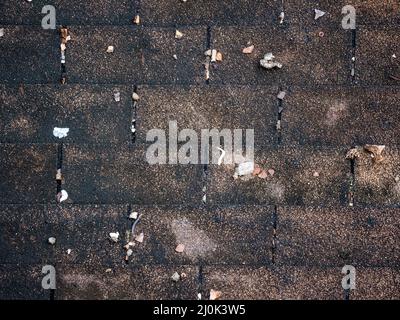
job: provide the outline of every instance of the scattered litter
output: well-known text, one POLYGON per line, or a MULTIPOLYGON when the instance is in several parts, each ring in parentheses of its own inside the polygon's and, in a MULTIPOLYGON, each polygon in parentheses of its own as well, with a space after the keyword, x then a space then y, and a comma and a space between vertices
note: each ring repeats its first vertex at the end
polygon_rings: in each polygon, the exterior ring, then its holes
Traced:
POLYGON ((242 52, 242 53, 247 54, 251 54, 254 50, 255 46, 254 45, 250 45, 252 46, 249 46, 243 49, 242 52))
POLYGON ((110 239, 114 242, 118 242, 119 238, 119 232, 114 232, 116 233, 111 232, 113 233, 109 233, 109 235, 110 239))
POLYGON ((357 147, 353 148, 348 151, 346 155, 346 159, 348 159, 352 160, 360 157, 361 155, 361 151, 362 151, 360 147, 357 147))
POLYGON ((140 99, 139 95, 135 92, 133 92, 132 97, 132 98, 134 101, 138 101, 140 99))
POLYGON ((275 170, 273 169, 268 169, 268 171, 269 175, 274 176, 275 172, 275 170))
POLYGON ((181 39, 183 37, 183 33, 178 30, 176 30, 175 35, 176 40, 177 39, 181 39))
POLYGON ((53 135, 56 137, 61 138, 59 139, 66 137, 68 135, 69 129, 70 128, 63 128, 55 127, 53 130, 53 135))
POLYGON ((115 94, 114 92, 114 100, 117 102, 121 101, 120 100, 120 92, 116 92, 115 94))
POLYGON ((113 269, 109 268, 104 271, 107 273, 109 273, 113 271, 111 270, 113 269))
POLYGON ((238 165, 235 171, 235 173, 239 176, 249 175, 253 173, 254 169, 254 162, 243 162, 238 165))
POLYGON ((60 203, 68 199, 68 194, 66 190, 60 190, 62 191, 58 193, 57 196, 59 203, 60 203))
POLYGON ((207 203, 207 196, 205 193, 202 198, 202 202, 205 203, 207 203))
POLYGON ((395 177, 395 182, 399 182, 400 181, 400 177, 398 176, 395 177))
POLYGON ((371 153, 371 157, 373 158, 374 162, 379 163, 383 161, 384 159, 383 155, 382 157, 382 152, 384 151, 385 147, 385 145, 365 145, 364 148, 367 152, 371 153))
POLYGON ((197 299, 200 300, 201 300, 202 296, 201 293, 198 293, 197 295, 197 299))
POLYGON ((222 292, 221 291, 217 291, 213 289, 211 289, 210 292, 210 300, 216 300, 222 296, 222 292))
POLYGON ((319 175, 319 172, 315 171, 313 174, 313 177, 319 177, 320 173, 319 175))
POLYGON ((217 149, 222 152, 221 153, 221 154, 218 160, 218 165, 221 165, 226 153, 222 148, 218 147, 217 149))
POLYGON ((279 23, 282 24, 283 24, 285 16, 285 13, 283 12, 281 12, 279 16, 279 23))
POLYGON ((126 253, 126 255, 125 260, 128 261, 130 256, 132 256, 133 252, 133 250, 129 248, 126 253))
POLYGON ((281 91, 277 96, 277 97, 279 100, 283 100, 285 98, 286 94, 286 92, 285 91, 281 91))
POLYGON ((72 251, 71 249, 67 249, 67 253, 69 256, 72 251))
POLYGON ((173 57, 176 61, 178 58, 176 54, 174 54, 173 57))
POLYGON ((325 35, 323 31, 320 31, 318 34, 320 38, 321 36, 321 38, 325 36, 323 35, 325 35))
POLYGON ((140 242, 138 243, 142 243, 144 240, 144 234, 143 232, 141 233, 137 236, 135 237, 135 241, 140 242))
POLYGON ((184 251, 185 247, 186 246, 182 244, 178 244, 176 248, 175 249, 176 252, 181 253, 184 251))
POLYGON ((204 54, 206 56, 211 56, 212 55, 212 51, 213 50, 209 49, 205 51, 204 54))
POLYGON ((129 219, 131 219, 136 220, 138 216, 138 212, 132 212, 131 214, 130 212, 129 219))
POLYGON ((264 58, 260 60, 260 65, 266 69, 281 68, 282 68, 282 64, 274 61, 275 58, 273 54, 272 53, 268 53, 264 55, 264 58))
POLYGON ((260 174, 262 170, 259 165, 255 164, 254 170, 252 174, 254 176, 256 176, 260 174))
POLYGON ((222 53, 218 51, 216 56, 216 60, 219 62, 223 61, 223 57, 222 53))
MULTIPOLYGON (((392 58, 396 59, 397 57, 395 53, 394 55, 393 53, 392 58)), ((0 37, 1 35, 1 28, 0 30, 0 37)))
POLYGON ((114 51, 114 46, 108 46, 106 52, 109 53, 113 53, 114 51))
POLYGON ((187 277, 187 274, 185 273, 181 273, 180 277, 183 279, 187 277))
POLYGON ((180 276, 176 271, 171 277, 171 278, 174 282, 178 282, 180 280, 180 276))
POLYGON ((138 15, 136 15, 133 20, 133 23, 137 25, 141 24, 140 23, 140 16, 138 15))
POLYGON ((4 35, 4 28, 0 28, 0 37, 3 37, 4 35))
POLYGON ((315 20, 317 20, 326 14, 327 13, 323 11, 318 9, 313 10, 315 11, 315 20))
POLYGON ((51 237, 48 239, 48 243, 52 245, 54 245, 56 242, 56 238, 55 237, 51 237))
POLYGON ((281 120, 277 120, 276 127, 276 128, 279 132, 281 129, 281 120))

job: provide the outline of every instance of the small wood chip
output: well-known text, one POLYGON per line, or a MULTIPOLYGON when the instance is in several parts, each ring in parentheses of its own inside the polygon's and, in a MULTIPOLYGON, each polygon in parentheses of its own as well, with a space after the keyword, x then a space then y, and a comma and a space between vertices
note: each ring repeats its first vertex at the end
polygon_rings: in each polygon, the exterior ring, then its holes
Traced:
POLYGON ((247 54, 251 54, 254 50, 255 46, 254 45, 250 45, 252 46, 249 46, 243 49, 242 52, 242 53, 247 54))
POLYGON ((186 246, 182 244, 178 244, 176 248, 175 249, 176 252, 181 253, 184 251, 185 247, 186 246))
POLYGON ((216 291, 218 290, 211 289, 210 292, 210 300, 216 300, 222 296, 222 292, 220 291, 216 291))

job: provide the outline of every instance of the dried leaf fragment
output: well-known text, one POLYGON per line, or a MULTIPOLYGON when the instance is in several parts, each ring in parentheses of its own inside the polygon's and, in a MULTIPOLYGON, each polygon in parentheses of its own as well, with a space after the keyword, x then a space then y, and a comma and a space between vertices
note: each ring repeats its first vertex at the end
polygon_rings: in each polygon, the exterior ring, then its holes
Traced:
POLYGON ((242 52, 242 53, 247 54, 251 54, 254 50, 255 46, 254 45, 250 45, 252 46, 249 46, 243 49, 242 52))

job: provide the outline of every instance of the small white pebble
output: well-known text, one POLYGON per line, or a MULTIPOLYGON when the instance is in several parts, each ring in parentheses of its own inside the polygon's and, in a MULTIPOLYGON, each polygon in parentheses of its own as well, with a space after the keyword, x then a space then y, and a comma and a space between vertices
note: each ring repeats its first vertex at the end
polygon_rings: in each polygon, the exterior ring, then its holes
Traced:
POLYGON ((130 212, 129 219, 131 219, 136 220, 138 216, 138 212, 132 212, 131 214, 130 212))
POLYGON ((181 39, 183 37, 183 33, 178 30, 176 30, 175 35, 176 40, 177 39, 181 39))
POLYGON ((108 46, 107 50, 105 51, 108 53, 113 53, 114 51, 114 47, 112 46, 108 46))
POLYGON ((55 237, 51 237, 48 239, 48 243, 52 245, 54 245, 56 242, 56 238, 55 237))
POLYGON ((135 92, 133 92, 132 97, 132 98, 134 101, 138 101, 140 99, 139 95, 135 92))
POLYGON ((3 37, 4 35, 4 28, 0 28, 0 37, 3 37))
POLYGON ((179 281, 180 280, 180 276, 176 271, 171 277, 171 279, 175 282, 179 281))
POLYGON ((119 238, 119 232, 114 232, 116 233, 111 232, 113 233, 109 233, 109 235, 112 241, 114 242, 118 242, 119 238))
POLYGON ((138 243, 142 243, 144 239, 144 234, 143 232, 141 233, 137 236, 135 237, 135 241, 140 242, 138 243))
POLYGON ((133 250, 132 249, 128 249, 127 252, 127 256, 129 257, 133 254, 133 250))
POLYGON ((71 249, 67 249, 67 254, 69 255, 70 254, 72 250, 71 249))

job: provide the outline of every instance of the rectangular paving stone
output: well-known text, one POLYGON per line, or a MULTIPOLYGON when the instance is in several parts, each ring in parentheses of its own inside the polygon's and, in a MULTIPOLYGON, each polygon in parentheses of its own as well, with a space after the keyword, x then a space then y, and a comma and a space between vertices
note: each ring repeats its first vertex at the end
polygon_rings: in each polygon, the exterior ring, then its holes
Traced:
POLYGON ((322 38, 319 34, 320 30, 316 27, 311 27, 306 31, 296 26, 291 27, 276 27, 272 28, 262 27, 216 27, 212 29, 213 48, 221 51, 224 56, 224 60, 216 65, 211 71, 211 82, 230 84, 236 83, 241 84, 293 85, 334 84, 342 84, 347 82, 350 76, 350 44, 349 35, 334 29, 326 30, 322 38), (260 66, 260 61, 266 53, 273 53, 275 60, 283 65, 282 69, 266 70, 260 66), (242 49, 252 44, 256 47, 251 54, 243 54, 242 49))
POLYGON ((197 295, 197 285, 198 271, 196 266, 142 266, 136 267, 126 266, 111 266, 112 271, 107 273, 106 271, 110 266, 95 264, 91 266, 74 264, 70 265, 62 265, 57 267, 57 280, 58 288, 55 293, 56 300, 153 300, 181 300, 196 299, 197 295), (176 271, 180 274, 184 273, 187 277, 177 282, 172 281, 171 277, 176 271))
POLYGON ((362 209, 357 210, 341 208, 300 208, 284 207, 278 209, 276 262, 281 265, 320 266, 342 266, 346 265, 361 266, 398 266, 400 256, 396 252, 400 246, 396 235, 399 231, 399 224, 396 220, 398 216, 398 211, 362 209))
POLYGON ((2 142, 60 142, 61 140, 53 135, 53 127, 69 128, 68 136, 62 139, 63 142, 131 142, 131 122, 133 111, 132 92, 131 88, 120 86, 89 86, 83 85, 45 86, 27 85, 22 88, 6 86, 0 86, 0 97, 3 102, 0 106, 0 133, 2 142), (118 92, 120 93, 120 101, 116 102, 113 95, 118 92))
POLYGON ((276 97, 278 88, 236 86, 227 88, 220 86, 181 86, 177 88, 163 87, 144 87, 139 89, 141 99, 138 104, 137 111, 137 133, 138 141, 145 142, 147 133, 152 129, 161 129, 166 131, 169 137, 169 121, 176 121, 180 132, 183 128, 195 130, 199 144, 201 140, 201 130, 206 129, 211 130, 216 128, 220 132, 224 129, 230 130, 232 140, 235 129, 243 129, 243 137, 247 136, 245 129, 254 129, 255 145, 269 145, 277 143, 277 136, 275 128, 278 110, 278 103, 276 97))
POLYGON ((1 26, 4 30, 4 34, 0 39, 0 50, 2 53, 2 58, 0 61, 0 83, 18 84, 21 83, 47 83, 59 81, 61 67, 60 63, 59 36, 56 30, 45 30, 40 27, 6 26, 1 26))
POLYGON ((137 8, 136 1, 126 0, 111 0, 89 1, 71 0, 67 2, 62 0, 37 0, 30 3, 22 1, 6 1, 0 5, 0 9, 3 14, 0 18, 0 23, 11 24, 35 25, 40 26, 45 14, 41 14, 43 6, 50 5, 54 6, 56 13, 57 25, 69 25, 73 24, 90 25, 98 24, 102 25, 107 24, 131 24, 137 8))
POLYGON ((175 29, 158 29, 154 28, 140 29, 133 26, 129 27, 115 26, 83 27, 73 26, 69 29, 73 40, 68 44, 66 56, 66 65, 67 81, 71 83, 123 83, 127 84, 144 83, 156 84, 161 83, 196 83, 205 81, 203 62, 204 52, 206 48, 206 28, 184 28, 180 30, 184 35, 182 39, 175 39, 175 29), (110 45, 114 46, 114 53, 105 52, 110 45), (175 53, 179 59, 174 59, 175 53))
POLYGON ((50 300, 50 291, 42 288, 42 280, 44 276, 42 273, 42 269, 43 265, 39 264, 6 264, 2 263, 0 266, 0 280, 1 284, 0 289, 0 300, 50 300))
POLYGON ((100 145, 66 145, 64 152, 63 173, 65 181, 65 187, 69 194, 68 202, 75 203, 93 203, 114 204, 130 202, 136 204, 200 204, 202 200, 202 168, 196 165, 149 164, 146 159, 146 148, 129 145, 111 145, 106 149, 100 145))
POLYGON ((52 236, 48 232, 44 217, 44 207, 40 205, 0 205, 0 259, 1 263, 19 264, 41 263, 46 264, 52 263, 53 247, 46 241, 52 236))
POLYGON ((57 152, 56 145, 52 144, 35 145, 21 144, 0 144, 0 203, 6 204, 8 203, 21 204, 26 203, 26 204, 51 202, 55 202, 56 184, 55 178, 57 159, 57 152))
POLYGON ((400 276, 398 268, 356 268, 356 288, 350 292, 350 300, 398 300, 400 297, 400 276))
POLYGON ((305 89, 296 87, 289 90, 283 103, 282 122, 282 142, 286 144, 315 145, 346 145, 385 144, 390 145, 397 144, 397 138, 400 132, 397 119, 398 115, 397 108, 400 96, 395 88, 348 88, 342 87, 305 89))
POLYGON ((280 14, 280 2, 272 0, 255 0, 250 2, 243 0, 228 2, 224 1, 218 2, 210 0, 198 0, 195 2, 178 2, 171 0, 147 0, 141 2, 140 10, 144 25, 167 25, 208 24, 227 25, 265 23, 271 23, 280 14))
POLYGON ((208 267, 204 268, 204 290, 207 297, 211 289, 221 291, 223 300, 344 300, 344 291, 341 285, 341 280, 342 276, 339 268, 296 268, 290 267, 276 268, 237 267, 208 267))
POLYGON ((382 154, 385 159, 380 163, 374 162, 370 154, 362 153, 360 157, 356 159, 355 172, 355 187, 354 191, 355 205, 359 205, 363 206, 367 205, 374 206, 397 206, 400 202, 400 186, 398 179, 400 168, 400 156, 398 148, 387 146, 382 154))
POLYGON ((118 206, 90 205, 80 206, 70 205, 66 207, 60 206, 49 206, 47 213, 48 221, 52 235, 58 239, 55 260, 67 263, 92 264, 96 263, 105 264, 114 264, 123 263, 126 253, 124 246, 142 232, 145 234, 143 243, 135 243, 132 255, 129 259, 129 264, 136 266, 148 264, 179 265, 192 265, 200 263, 215 264, 250 264, 265 265, 270 264, 272 243, 272 208, 252 206, 225 208, 210 208, 212 209, 169 206, 153 207, 132 206, 132 210, 140 213, 141 217, 135 229, 135 236, 129 235, 133 221, 128 219, 128 207, 123 205, 118 206), (109 238, 109 232, 119 232, 121 238, 119 243, 113 243, 109 238), (183 253, 178 253, 174 250, 180 243, 185 246, 183 253), (71 249, 71 253, 67 255, 67 249, 71 249))
POLYGON ((396 28, 382 28, 378 30, 374 28, 365 28, 360 29, 357 34, 358 36, 356 54, 356 77, 358 82, 362 84, 387 85, 398 85, 400 80, 400 67, 398 59, 400 55, 399 34, 399 30, 396 28))
POLYGON ((340 149, 295 148, 281 147, 283 148, 255 150, 255 161, 264 171, 272 170, 272 175, 268 173, 265 179, 254 177, 250 179, 233 179, 235 170, 234 165, 209 165, 209 176, 210 186, 207 191, 207 199, 213 204, 217 203, 232 204, 279 204, 302 205, 341 205, 346 203, 348 185, 349 165, 345 159, 345 151, 340 149))

